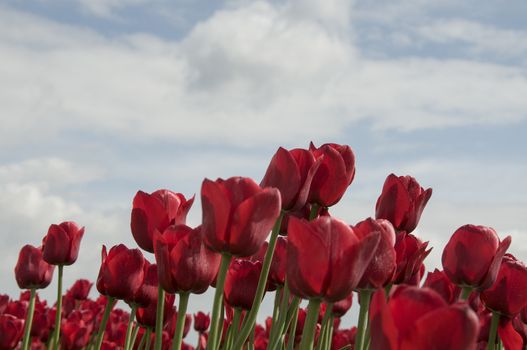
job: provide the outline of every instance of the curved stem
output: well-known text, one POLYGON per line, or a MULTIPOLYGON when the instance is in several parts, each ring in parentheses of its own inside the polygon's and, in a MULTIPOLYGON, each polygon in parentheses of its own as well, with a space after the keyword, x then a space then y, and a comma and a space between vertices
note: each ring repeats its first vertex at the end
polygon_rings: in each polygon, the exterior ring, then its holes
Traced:
POLYGON ((53 349, 58 349, 59 340, 60 336, 61 316, 62 306, 62 291, 63 269, 63 265, 58 265, 58 278, 57 299, 56 308, 55 327, 51 347, 53 349))
POLYGON ((207 344, 207 350, 216 350, 218 346, 219 340, 220 325, 222 309, 223 294, 226 276, 228 269, 232 256, 227 253, 223 253, 221 260, 220 268, 218 272, 213 306, 210 332, 207 344))
POLYGON ((161 350, 162 346, 162 338, 163 318, 164 314, 165 294, 163 289, 160 284, 158 287, 158 295, 156 313, 155 339, 154 348, 156 350, 161 350))
POLYGON ((112 297, 107 297, 107 303, 104 312, 103 317, 100 324, 99 331, 98 330, 96 345, 95 350, 100 350, 102 344, 105 331, 107 322, 109 318, 114 302, 114 298, 112 297))
POLYGON ((182 292, 182 293, 178 293, 180 298, 177 313, 176 328, 172 345, 172 350, 180 350, 183 337, 184 327, 185 329, 186 313, 190 292, 182 292))
POLYGON ((365 337, 366 339, 366 332, 368 320, 369 309, 372 293, 372 291, 366 290, 359 290, 360 309, 359 316, 357 333, 355 343, 355 350, 363 350, 366 342, 365 337))
POLYGON ((131 307, 131 312, 129 318, 129 322, 127 328, 124 350, 128 350, 130 349, 130 345, 132 333, 133 325, 135 318, 137 306, 136 304, 132 304, 131 307))
POLYGON ((487 345, 487 350, 494 350, 495 348, 496 339, 498 326, 500 317, 499 313, 493 311, 492 314, 491 324, 489 334, 489 339, 487 345))
POLYGON ((34 311, 35 306, 35 302, 36 288, 35 290, 34 288, 30 290, 30 299, 25 324, 23 341, 22 350, 28 350, 30 342, 30 334, 31 330, 34 311))
POLYGON ((313 350, 313 345, 315 332, 321 300, 319 299, 310 299, 309 301, 307 313, 305 322, 302 334, 302 338, 299 349, 302 350, 313 350))
POLYGON ((262 270, 260 274, 257 289, 252 307, 248 314, 246 316, 246 320, 234 345, 234 349, 241 349, 251 331, 254 327, 259 309, 261 303, 265 292, 268 276, 280 228, 282 219, 284 215, 284 211, 281 212, 274 225, 269 242, 262 266, 262 270))
POLYGON ((132 334, 130 342, 129 349, 133 349, 136 341, 139 329, 140 328, 139 325, 136 324, 132 332, 132 334))

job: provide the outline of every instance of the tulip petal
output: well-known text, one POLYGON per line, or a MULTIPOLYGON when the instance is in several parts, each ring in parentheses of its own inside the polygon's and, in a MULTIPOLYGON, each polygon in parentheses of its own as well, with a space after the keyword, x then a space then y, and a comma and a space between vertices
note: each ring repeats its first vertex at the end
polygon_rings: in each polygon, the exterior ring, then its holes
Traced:
POLYGON ((204 179, 201 190, 201 197, 203 217, 202 222, 202 228, 204 235, 206 244, 212 249, 218 251, 222 251, 226 248, 225 243, 226 243, 228 223, 230 219, 231 205, 228 195, 224 189, 223 183, 211 181, 212 180, 204 179))

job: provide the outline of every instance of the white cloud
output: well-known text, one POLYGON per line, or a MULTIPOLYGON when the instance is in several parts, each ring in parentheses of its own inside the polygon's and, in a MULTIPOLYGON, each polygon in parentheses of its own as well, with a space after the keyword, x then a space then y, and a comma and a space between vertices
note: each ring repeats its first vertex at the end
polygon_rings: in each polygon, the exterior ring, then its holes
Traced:
POLYGON ((124 8, 141 4, 147 3, 147 0, 78 0, 80 7, 89 13, 99 17, 108 18, 115 18, 115 11, 124 8))

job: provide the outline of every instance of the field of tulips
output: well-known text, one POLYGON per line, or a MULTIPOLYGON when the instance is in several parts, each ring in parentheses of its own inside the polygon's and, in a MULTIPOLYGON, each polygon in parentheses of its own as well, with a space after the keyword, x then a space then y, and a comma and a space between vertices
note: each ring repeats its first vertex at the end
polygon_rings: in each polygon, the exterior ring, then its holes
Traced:
POLYGON ((85 229, 72 221, 51 225, 40 247, 28 245, 21 248, 14 272, 21 294, 17 301, 0 294, 0 349, 125 349, 200 349, 204 350, 347 349, 364 350, 527 349, 527 270, 523 263, 507 252, 512 238, 499 236, 492 228, 468 224, 455 231, 441 253, 443 269, 426 273, 423 262, 432 248, 413 234, 433 190, 425 189, 411 176, 388 175, 375 205, 375 216, 351 225, 331 215, 331 207, 337 204, 355 177, 355 157, 348 145, 325 144, 317 148, 312 143, 308 149, 277 149, 260 184, 249 178, 239 177, 203 181, 201 189, 202 223, 197 227, 186 226, 186 217, 195 199, 169 190, 159 190, 149 194, 139 190, 133 199, 130 228, 138 248, 119 245, 109 248, 102 245, 102 258, 97 281, 80 280, 63 289, 62 276, 78 258, 85 229), (193 294, 203 294, 209 287, 216 288, 210 309, 187 315, 187 305, 193 294), (350 328, 341 324, 341 318, 351 307, 352 301, 361 305, 357 324, 350 328), (256 323, 263 297, 274 298, 274 309, 263 324, 256 323), (50 286, 53 279, 57 289, 57 299, 54 305, 38 298, 38 290, 50 286), (184 340, 192 328, 199 335, 191 345, 184 340), (87 297, 94 283, 100 295, 95 301, 87 297), (142 251, 155 254, 155 262, 146 261, 142 251), (115 306, 119 299, 129 306, 123 310, 115 306), (301 300, 308 300, 307 308, 301 308, 301 300))

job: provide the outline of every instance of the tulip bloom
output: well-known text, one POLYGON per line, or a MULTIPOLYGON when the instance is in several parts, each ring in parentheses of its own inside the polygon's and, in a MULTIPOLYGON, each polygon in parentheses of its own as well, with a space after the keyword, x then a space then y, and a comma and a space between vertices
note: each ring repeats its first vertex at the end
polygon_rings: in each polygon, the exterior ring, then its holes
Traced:
POLYGON ((146 307, 152 303, 157 302, 158 286, 158 274, 157 265, 149 263, 145 258, 144 265, 144 276, 139 288, 135 294, 129 299, 125 301, 130 304, 134 304, 141 307, 146 307))
POLYGON ((254 262, 249 260, 236 259, 231 262, 226 278, 224 291, 225 297, 225 301, 231 306, 235 308, 240 308, 246 310, 250 310, 253 304, 262 267, 262 263, 258 261, 254 262))
POLYGON ((138 191, 133 200, 133 207, 131 215, 131 228, 132 234, 139 247, 151 253, 154 253, 153 238, 155 231, 163 232, 168 226, 173 225, 185 224, 187 214, 193 204, 194 198, 187 200, 184 195, 167 190, 158 190, 150 194, 146 193, 142 191, 138 191))
POLYGON ((448 305, 439 294, 429 288, 419 288, 411 286, 399 286, 392 293, 388 303, 382 289, 376 292, 373 298, 371 306, 371 339, 370 350, 438 350, 451 349, 456 350, 475 349, 479 328, 479 322, 476 314, 465 304, 448 305))
POLYGON ((377 289, 385 286, 391 282, 396 266, 396 254, 394 246, 396 238, 394 229, 392 225, 389 221, 381 219, 376 220, 369 218, 353 226, 353 230, 361 239, 376 231, 380 232, 381 237, 373 257, 357 287, 359 289, 377 289))
POLYGON ((201 193, 203 216, 203 223, 202 228, 206 244, 215 251, 228 253, 235 256, 244 257, 253 255, 258 251, 269 234, 279 215, 281 206, 279 190, 272 188, 261 188, 251 178, 233 177, 226 180, 220 179, 213 181, 206 179, 202 183, 201 193))
POLYGON ((422 287, 427 287, 432 289, 442 296, 447 303, 451 304, 457 301, 461 291, 461 289, 450 281, 444 272, 437 269, 436 268, 433 272, 429 272, 425 281, 422 287))
POLYGON ((184 225, 178 225, 167 228, 162 235, 157 233, 154 238, 155 242, 154 247, 156 260, 158 265, 158 271, 159 283, 167 293, 188 292, 198 294, 204 293, 212 282, 217 274, 221 258, 220 254, 212 251, 205 246, 201 226, 194 229, 184 225))
POLYGON ((339 301, 334 303, 331 311, 332 315, 336 317, 340 317, 344 316, 351 307, 353 302, 353 293, 350 293, 347 297, 339 301))
POLYGON ((91 288, 93 284, 93 283, 85 279, 80 279, 76 281, 75 282, 72 286, 65 294, 69 296, 76 300, 86 300, 88 297, 91 288))
POLYGON ((423 262, 430 252, 431 248, 427 250, 428 242, 423 242, 418 238, 411 234, 404 232, 399 232, 396 236, 395 250, 396 252, 396 261, 397 267, 392 282, 394 284, 415 284, 416 277, 420 281, 422 274, 419 270, 424 267, 423 262))
POLYGON ((523 308, 527 306, 527 268, 522 262, 517 260, 512 254, 507 254, 503 257, 495 283, 489 288, 481 292, 481 299, 485 306, 491 310, 495 311, 507 317, 511 318, 520 313, 523 308))
POLYGON ((49 227, 47 235, 43 239, 42 243, 43 259, 50 264, 57 265, 72 265, 77 259, 80 246, 80 242, 84 234, 84 227, 80 228, 75 222, 64 222, 58 225, 54 224, 49 227))
POLYGON ((355 157, 353 152, 349 146, 330 143, 325 144, 318 148, 315 147, 313 143, 310 143, 310 151, 314 156, 317 161, 320 161, 320 165, 316 171, 312 181, 308 199, 308 203, 315 203, 323 207, 328 207, 337 203, 342 197, 354 178, 355 172, 355 157))
POLYGON ((506 237, 501 243, 495 231, 491 228, 483 226, 469 225, 465 225, 456 230, 443 250, 442 258, 442 262, 445 273, 455 285, 466 286, 483 290, 489 288, 494 282, 497 276, 501 261, 511 242, 511 236, 506 237))
POLYGON ((294 149, 290 151, 280 147, 272 159, 261 183, 261 187, 272 187, 276 188, 280 191, 282 208, 284 210, 293 211, 298 210, 305 206, 313 177, 320 164, 320 159, 316 161, 314 156, 310 151, 303 149, 294 149))
POLYGON ((390 173, 385 182, 381 194, 376 203, 376 219, 388 219, 393 225, 396 230, 411 233, 416 227, 420 219, 422 213, 428 201, 432 194, 432 188, 424 190, 414 178, 410 176, 397 176, 390 173))
POLYGON ((194 314, 194 329, 199 333, 201 333, 206 332, 209 327, 210 323, 210 318, 209 314, 206 314, 200 311, 198 313, 194 314))
MULTIPOLYGON (((157 299, 154 303, 150 303, 147 307, 143 308, 139 307, 136 314, 137 322, 143 326, 149 328, 154 329, 156 325, 156 319, 157 299)), ((171 318, 174 311, 173 305, 175 300, 175 294, 164 294, 164 301, 163 324, 167 324, 171 318)))
POLYGON ((310 222, 292 217, 289 222, 288 233, 287 260, 287 279, 291 293, 302 298, 322 298, 330 302, 336 302, 348 296, 357 286, 373 256, 381 235, 380 231, 375 231, 364 237, 359 237, 350 226, 339 220, 331 217, 320 217, 310 222))
POLYGON ((96 287, 101 294, 115 298, 115 299, 128 300, 132 299, 139 289, 144 278, 144 257, 139 249, 128 249, 124 244, 120 244, 111 248, 108 254, 105 246, 103 244, 102 255, 102 261, 97 280, 96 287))
POLYGON ((15 267, 15 275, 18 286, 22 289, 38 289, 47 287, 50 283, 53 275, 54 265, 49 264, 42 258, 42 249, 29 245, 25 245, 20 251, 17 263, 15 267))
POLYGON ((5 350, 15 349, 21 338, 23 333, 24 321, 13 316, 8 314, 0 315, 0 349, 5 350))

